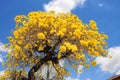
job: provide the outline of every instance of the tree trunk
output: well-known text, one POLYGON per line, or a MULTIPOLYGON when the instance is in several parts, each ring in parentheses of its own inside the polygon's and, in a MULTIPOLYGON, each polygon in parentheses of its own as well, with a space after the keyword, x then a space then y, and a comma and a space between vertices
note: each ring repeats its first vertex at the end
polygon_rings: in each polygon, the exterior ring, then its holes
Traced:
POLYGON ((35 74, 34 76, 35 72, 37 72, 44 63, 50 60, 50 58, 51 57, 47 56, 42 59, 36 64, 32 67, 28 73, 28 80, 35 80, 35 74))

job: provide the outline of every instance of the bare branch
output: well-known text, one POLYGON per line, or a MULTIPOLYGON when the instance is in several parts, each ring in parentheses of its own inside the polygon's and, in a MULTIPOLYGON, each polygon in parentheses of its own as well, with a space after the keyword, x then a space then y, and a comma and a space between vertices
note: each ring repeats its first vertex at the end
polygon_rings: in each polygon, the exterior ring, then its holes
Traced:
POLYGON ((42 65, 46 62, 50 60, 50 58, 51 57, 47 56, 42 59, 36 64, 32 67, 28 73, 28 80, 35 80, 35 74, 34 76, 35 72, 37 72, 42 65))

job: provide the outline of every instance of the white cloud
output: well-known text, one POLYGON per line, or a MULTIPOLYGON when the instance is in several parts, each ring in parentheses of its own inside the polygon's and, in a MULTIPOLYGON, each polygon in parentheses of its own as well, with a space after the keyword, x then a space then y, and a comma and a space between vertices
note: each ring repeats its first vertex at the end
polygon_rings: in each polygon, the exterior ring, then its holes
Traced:
POLYGON ((96 58, 97 63, 98 61, 99 66, 101 69, 103 71, 111 73, 116 73, 119 69, 120 71, 120 46, 116 47, 113 47, 108 49, 108 55, 112 55, 112 59, 111 59, 107 57, 100 57, 96 58))
POLYGON ((99 3, 98 5, 99 7, 103 7, 104 6, 103 3, 99 3))
POLYGON ((4 47, 4 45, 1 41, 0 44, 0 63, 4 61, 3 58, 2 53, 10 51, 9 50, 9 49, 4 47))
MULTIPOLYGON (((77 70, 79 70, 77 71, 83 70, 84 67, 81 65, 79 65, 77 70)), ((80 74, 83 72, 78 72, 77 77, 76 79, 80 79, 80 74)))
POLYGON ((57 12, 69 12, 77 7, 78 5, 82 7, 86 1, 87 0, 51 0, 48 4, 44 4, 44 7, 45 11, 55 10, 57 12))
MULTIPOLYGON (((79 65, 77 70, 79 70, 77 71, 83 70, 83 66, 81 65, 79 65)), ((81 78, 80 77, 80 74, 83 72, 79 72, 77 75, 77 79, 81 78)))
POLYGON ((83 66, 81 65, 78 66, 78 71, 83 70, 83 66))
POLYGON ((0 75, 3 75, 4 73, 4 71, 0 71, 0 75))
POLYGON ((120 75, 120 71, 119 69, 116 73, 116 75, 120 75))
POLYGON ((4 48, 4 44, 0 42, 0 52, 8 52, 10 50, 8 48, 4 48))
POLYGON ((1 55, 0 56, 0 63, 4 61, 1 55))
POLYGON ((62 67, 64 67, 65 60, 64 59, 60 59, 62 60, 59 60, 59 65, 62 67))
POLYGON ((67 80, 81 80, 79 79, 75 78, 77 79, 70 77, 64 78, 67 80))
POLYGON ((92 80, 89 78, 85 79, 88 80, 92 80))

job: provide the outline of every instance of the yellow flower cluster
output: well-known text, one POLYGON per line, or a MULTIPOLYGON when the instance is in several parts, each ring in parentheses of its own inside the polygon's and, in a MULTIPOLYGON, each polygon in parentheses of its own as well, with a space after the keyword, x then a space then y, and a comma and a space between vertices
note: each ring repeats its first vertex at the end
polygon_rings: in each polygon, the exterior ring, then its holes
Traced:
POLYGON ((98 30, 96 23, 94 20, 90 20, 90 24, 89 24, 92 29, 94 30, 98 30))
POLYGON ((29 43, 25 45, 24 48, 24 49, 28 49, 32 48, 32 45, 29 43))
POLYGON ((66 51, 66 47, 64 46, 60 46, 60 50, 59 48, 60 52, 62 52, 66 51))
POLYGON ((11 76, 12 72, 8 70, 4 70, 3 75, 0 75, 0 79, 5 80, 7 79, 5 78, 10 78, 12 75, 11 76))
POLYGON ((76 59, 79 60, 85 58, 85 55, 83 54, 76 53, 76 59))
POLYGON ((80 42, 81 46, 88 47, 88 41, 82 40, 80 40, 80 42))
POLYGON ((26 75, 26 71, 19 71, 17 72, 6 69, 6 71, 5 69, 2 75, 0 75, 0 80, 2 79, 3 80, 10 79, 8 78, 15 77, 13 78, 18 79, 22 76, 25 76, 26 75), (14 73, 15 76, 13 76, 14 73))
POLYGON ((65 47, 69 50, 72 50, 72 52, 76 52, 78 49, 79 48, 75 45, 68 42, 64 42, 64 44, 62 45, 67 46, 65 47))
POLYGON ((96 66, 97 64, 97 62, 96 61, 92 61, 91 64, 92 66, 96 66))
POLYGON ((58 59, 60 59, 62 55, 60 54, 62 53, 58 53, 58 57, 57 55, 58 59))
POLYGON ((45 39, 45 35, 42 33, 38 33, 37 37, 39 38, 37 39, 45 39))

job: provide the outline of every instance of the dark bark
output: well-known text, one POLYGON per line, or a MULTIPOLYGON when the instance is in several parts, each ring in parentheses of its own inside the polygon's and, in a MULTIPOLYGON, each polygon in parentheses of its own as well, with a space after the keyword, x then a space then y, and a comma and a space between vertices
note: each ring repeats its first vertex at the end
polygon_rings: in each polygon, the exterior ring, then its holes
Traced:
POLYGON ((42 59, 36 64, 32 67, 28 73, 28 80, 35 80, 35 74, 34 76, 35 72, 37 72, 44 63, 50 60, 50 58, 51 57, 47 56, 46 57, 42 59))
MULTIPOLYGON (((40 60, 39 62, 32 67, 28 73, 28 80, 35 80, 35 74, 34 76, 35 72, 37 72, 43 64, 49 61, 51 61, 55 64, 58 64, 58 60, 60 60, 56 57, 53 57, 51 56, 55 54, 49 53, 50 54, 40 60)), ((66 55, 63 56, 59 59, 66 58, 69 54, 70 56, 71 51, 71 50, 67 52, 66 55)), ((43 78, 42 80, 44 80, 43 78)), ((24 79, 23 78, 23 80, 24 80, 24 79)))
MULTIPOLYGON (((58 60, 57 56, 54 55, 57 55, 53 53, 55 53, 54 49, 55 50, 57 46, 61 43, 62 39, 60 39, 60 36, 57 41, 54 45, 53 47, 49 46, 48 42, 46 40, 46 46, 43 51, 38 51, 38 48, 36 48, 33 50, 40 52, 38 53, 44 52, 45 55, 46 53, 46 57, 42 58, 39 62, 32 67, 28 73, 28 80, 35 80, 35 74, 34 76, 35 72, 37 72, 43 64, 49 61, 51 61, 55 64, 58 64, 58 60), (53 56, 55 57, 52 57, 53 56)), ((44 80, 43 77, 42 80, 44 80)), ((65 56, 64 55, 64 57, 65 57, 65 56)))

